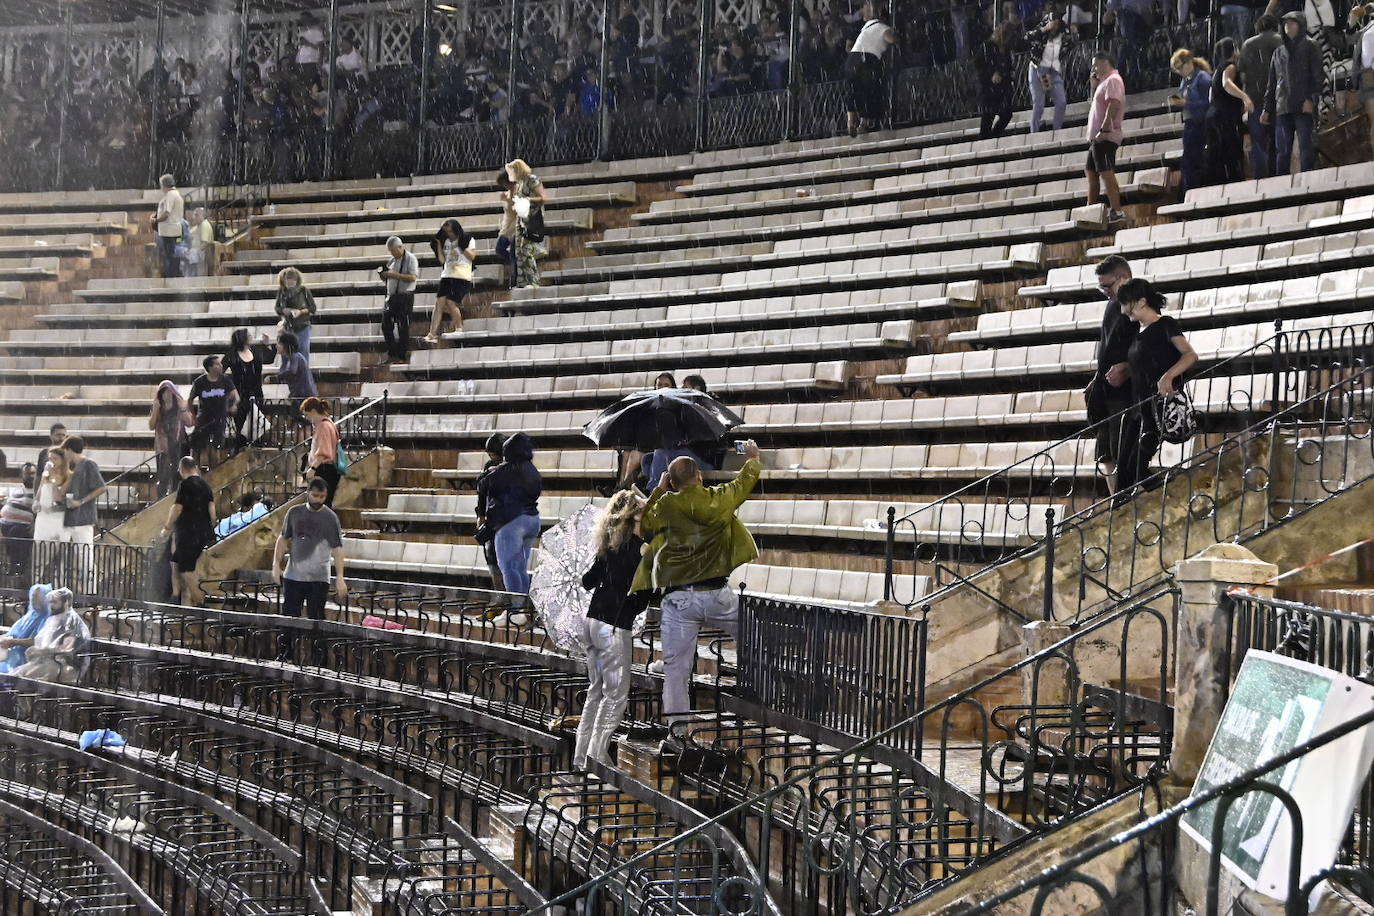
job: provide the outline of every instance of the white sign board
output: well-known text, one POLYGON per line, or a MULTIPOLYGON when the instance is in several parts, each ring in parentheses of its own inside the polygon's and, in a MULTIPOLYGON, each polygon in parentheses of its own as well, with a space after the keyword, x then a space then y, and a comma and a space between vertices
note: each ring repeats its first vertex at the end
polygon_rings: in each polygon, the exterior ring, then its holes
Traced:
MULTIPOLYGON (((1246 656, 1191 793, 1199 795, 1269 761, 1316 736, 1374 708, 1374 687, 1327 668, 1253 649, 1246 656)), ((1332 865, 1374 756, 1374 730, 1366 726, 1268 773, 1262 778, 1289 793, 1301 811, 1303 828, 1301 881, 1332 865)), ((1273 794, 1251 791, 1234 802, 1228 813, 1222 841, 1222 862, 1250 888, 1279 900, 1286 899, 1292 823, 1284 805, 1273 794)), ((1213 801, 1188 813, 1182 820, 1182 828, 1209 852, 1217 804, 1213 801)))

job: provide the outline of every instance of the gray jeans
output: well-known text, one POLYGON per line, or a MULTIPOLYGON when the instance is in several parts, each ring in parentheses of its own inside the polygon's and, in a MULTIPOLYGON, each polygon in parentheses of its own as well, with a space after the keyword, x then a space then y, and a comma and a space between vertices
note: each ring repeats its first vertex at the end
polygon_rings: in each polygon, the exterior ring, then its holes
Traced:
POLYGON ((734 636, 738 634, 738 599, 735 591, 728 587, 707 591, 679 590, 665 595, 661 602, 661 636, 665 670, 662 710, 665 716, 686 712, 691 708, 689 690, 696 654, 698 632, 703 625, 722 629, 734 636))
POLYGON ((607 764, 611 763, 607 750, 611 736, 621 723, 627 704, 631 682, 632 634, 630 629, 615 627, 602 621, 587 618, 577 639, 585 653, 589 687, 576 736, 573 764, 584 769, 588 758, 607 764))

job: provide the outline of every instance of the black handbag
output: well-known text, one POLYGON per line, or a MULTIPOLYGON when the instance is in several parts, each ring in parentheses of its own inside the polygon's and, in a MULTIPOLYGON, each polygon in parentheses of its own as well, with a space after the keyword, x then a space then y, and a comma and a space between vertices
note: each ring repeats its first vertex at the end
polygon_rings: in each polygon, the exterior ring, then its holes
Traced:
POLYGON ((1154 419, 1160 436, 1163 441, 1173 444, 1183 444, 1188 442, 1198 433, 1200 426, 1200 418, 1186 390, 1181 388, 1167 396, 1156 395, 1153 400, 1154 419))
POLYGON ((484 546, 494 539, 495 533, 485 521, 481 521, 477 526, 474 533, 474 539, 478 545, 484 546))

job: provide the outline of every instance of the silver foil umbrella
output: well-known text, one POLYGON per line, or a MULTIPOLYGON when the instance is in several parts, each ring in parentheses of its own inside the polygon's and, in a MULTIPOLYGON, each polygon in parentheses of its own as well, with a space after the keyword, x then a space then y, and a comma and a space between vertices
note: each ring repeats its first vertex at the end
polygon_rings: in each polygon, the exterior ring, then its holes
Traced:
POLYGON ((578 640, 592 596, 581 585, 582 577, 591 566, 595 555, 594 532, 599 510, 589 503, 542 534, 540 545, 540 561, 532 575, 529 596, 544 629, 556 647, 578 658, 585 656, 578 640))

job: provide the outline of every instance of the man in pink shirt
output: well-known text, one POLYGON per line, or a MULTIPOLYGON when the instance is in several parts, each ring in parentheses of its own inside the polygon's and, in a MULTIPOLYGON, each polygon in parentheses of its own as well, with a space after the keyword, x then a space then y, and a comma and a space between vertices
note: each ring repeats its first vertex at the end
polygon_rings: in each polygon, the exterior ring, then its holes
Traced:
POLYGON ((1116 68, 1114 57, 1108 52, 1100 52, 1094 57, 1092 82, 1093 92, 1087 130, 1089 149, 1086 168, 1088 189, 1087 200, 1090 205, 1100 203, 1103 187, 1109 202, 1109 223, 1122 223, 1126 218, 1122 208, 1119 185, 1115 171, 1116 152, 1124 138, 1123 125, 1125 106, 1125 89, 1123 80, 1116 68))

